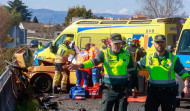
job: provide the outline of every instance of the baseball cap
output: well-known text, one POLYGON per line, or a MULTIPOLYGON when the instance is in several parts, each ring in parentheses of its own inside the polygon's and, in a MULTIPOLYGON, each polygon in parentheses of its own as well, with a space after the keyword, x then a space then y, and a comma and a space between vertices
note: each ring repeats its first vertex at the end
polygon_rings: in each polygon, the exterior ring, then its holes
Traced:
POLYGON ((166 37, 163 35, 156 35, 155 38, 154 42, 155 40, 155 42, 160 41, 166 41, 166 37))
POLYGON ((121 43, 122 41, 122 39, 121 34, 117 33, 113 33, 115 34, 111 34, 110 40, 114 43, 121 43))

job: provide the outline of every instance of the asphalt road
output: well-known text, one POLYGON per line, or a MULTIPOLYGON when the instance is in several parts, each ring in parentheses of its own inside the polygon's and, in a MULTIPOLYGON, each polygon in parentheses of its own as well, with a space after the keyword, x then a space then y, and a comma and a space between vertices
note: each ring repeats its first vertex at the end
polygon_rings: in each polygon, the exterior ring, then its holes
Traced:
MULTIPOLYGON (((53 102, 57 102, 58 104, 58 110, 56 111, 98 111, 100 110, 101 102, 101 98, 97 98, 93 99, 92 98, 88 98, 85 100, 74 100, 69 98, 69 94, 54 94, 53 96, 57 96, 59 98, 55 98, 49 99, 53 102), (85 110, 79 110, 81 109, 87 109, 85 110), (60 99, 65 98, 62 100, 60 99)), ((146 103, 142 102, 143 103, 137 102, 129 102, 128 107, 128 111, 144 111, 144 104, 146 103)), ((181 107, 176 108, 176 111, 190 111, 190 102, 181 101, 181 107)), ((51 95, 52 96, 52 94, 51 93, 47 94, 49 93, 40 93, 42 94, 37 94, 39 98, 40 97, 46 97, 51 95)), ((160 107, 158 111, 161 111, 160 107)))

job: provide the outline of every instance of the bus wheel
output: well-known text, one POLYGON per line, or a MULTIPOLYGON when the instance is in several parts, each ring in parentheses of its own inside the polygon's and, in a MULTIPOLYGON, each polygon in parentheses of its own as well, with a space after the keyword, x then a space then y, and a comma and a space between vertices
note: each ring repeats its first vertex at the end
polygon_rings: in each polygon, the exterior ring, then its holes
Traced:
POLYGON ((38 76, 34 81, 34 85, 33 83, 34 88, 36 91, 44 93, 45 92, 49 92, 51 90, 52 86, 52 81, 51 77, 50 77, 47 75, 42 75, 38 76))

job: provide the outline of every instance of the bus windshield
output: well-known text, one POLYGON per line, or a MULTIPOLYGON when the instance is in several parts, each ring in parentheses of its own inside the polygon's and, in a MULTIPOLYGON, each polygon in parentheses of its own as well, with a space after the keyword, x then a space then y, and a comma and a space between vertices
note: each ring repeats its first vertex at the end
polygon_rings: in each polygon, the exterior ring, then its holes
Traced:
POLYGON ((184 30, 182 33, 178 46, 178 49, 176 53, 177 54, 189 55, 190 53, 190 30, 184 30))

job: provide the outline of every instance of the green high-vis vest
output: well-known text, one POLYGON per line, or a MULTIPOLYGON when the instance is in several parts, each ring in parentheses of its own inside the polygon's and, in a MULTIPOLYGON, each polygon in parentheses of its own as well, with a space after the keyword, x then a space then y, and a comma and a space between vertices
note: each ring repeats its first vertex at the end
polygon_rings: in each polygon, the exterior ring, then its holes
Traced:
POLYGON ((129 62, 130 56, 129 51, 125 50, 124 49, 124 53, 119 53, 119 61, 118 58, 115 54, 111 54, 110 51, 110 49, 106 49, 108 50, 103 50, 104 54, 104 61, 103 65, 104 69, 104 82, 108 84, 126 84, 127 80, 127 67, 129 62))
MULTIPOLYGON (((130 55, 129 51, 125 50, 123 51, 125 52, 120 53, 117 55, 110 53, 111 49, 110 48, 108 49, 102 50, 104 54, 104 60, 103 64, 104 70, 104 83, 105 83, 113 85, 123 85, 127 83, 128 78, 127 71, 134 70, 134 68, 127 69, 130 59, 130 55)), ((84 68, 89 68, 93 67, 94 63, 90 60, 83 62, 84 68)))
POLYGON ((64 53, 68 51, 68 49, 66 45, 62 43, 62 44, 59 45, 58 48, 57 54, 61 56, 66 56, 67 53, 64 53))
POLYGON ((151 83, 156 84, 169 84, 177 82, 175 80, 175 75, 174 66, 177 59, 177 57, 170 53, 169 54, 169 58, 164 58, 161 62, 161 64, 159 64, 158 58, 156 58, 155 59, 154 54, 150 54, 147 56, 146 57, 146 68, 149 73, 149 77, 148 81, 151 83))

